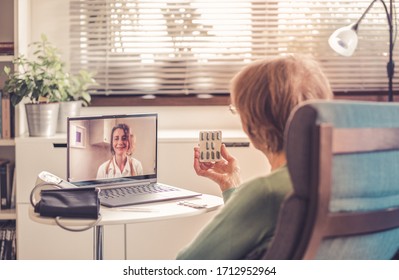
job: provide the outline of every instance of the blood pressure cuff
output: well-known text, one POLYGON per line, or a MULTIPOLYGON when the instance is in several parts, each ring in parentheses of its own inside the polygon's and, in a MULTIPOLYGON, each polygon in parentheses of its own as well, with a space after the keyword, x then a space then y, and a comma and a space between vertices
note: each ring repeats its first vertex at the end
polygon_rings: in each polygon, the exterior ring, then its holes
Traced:
POLYGON ((42 216, 49 217, 77 218, 88 219, 98 219, 100 210, 99 189, 92 187, 87 188, 49 189, 44 189, 40 191, 40 199, 34 206, 34 211, 42 216))

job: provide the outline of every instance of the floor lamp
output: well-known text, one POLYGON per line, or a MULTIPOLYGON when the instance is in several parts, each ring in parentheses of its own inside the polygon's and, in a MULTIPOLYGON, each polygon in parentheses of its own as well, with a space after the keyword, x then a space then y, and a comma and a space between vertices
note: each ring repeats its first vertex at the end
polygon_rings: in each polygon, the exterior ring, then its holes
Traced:
POLYGON ((386 3, 382 0, 373 0, 370 4, 365 11, 357 21, 353 24, 337 29, 329 38, 329 44, 332 49, 339 54, 345 56, 351 56, 354 52, 357 46, 358 40, 357 32, 359 24, 370 9, 376 1, 380 1, 383 5, 385 10, 389 27, 389 60, 387 64, 388 86, 388 101, 393 101, 393 79, 394 73, 393 50, 393 2, 394 1, 390 0, 390 5, 389 12, 386 3))

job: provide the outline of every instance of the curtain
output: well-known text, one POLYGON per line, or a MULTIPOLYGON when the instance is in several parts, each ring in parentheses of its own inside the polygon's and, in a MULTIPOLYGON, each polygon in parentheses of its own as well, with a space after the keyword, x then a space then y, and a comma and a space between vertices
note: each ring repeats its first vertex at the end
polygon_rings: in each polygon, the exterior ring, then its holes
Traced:
MULTIPOLYGON (((198 94, 204 95, 228 93, 230 79, 243 66, 253 61, 264 58, 295 53, 310 54, 318 59, 331 82, 334 91, 346 92, 357 91, 386 91, 388 86, 386 66, 389 52, 389 37, 387 17, 381 1, 377 1, 361 22, 358 32, 359 43, 353 57, 341 57, 328 46, 328 38, 336 29, 355 22, 372 1, 269 1, 247 0, 182 0, 178 1, 160 0, 70 0, 71 69, 74 73, 83 68, 94 72, 98 85, 95 89, 95 93, 100 94, 144 95, 165 94, 181 95, 198 94)), ((399 56, 394 51, 394 60, 399 56)), ((394 87, 398 86, 395 78, 394 87)))

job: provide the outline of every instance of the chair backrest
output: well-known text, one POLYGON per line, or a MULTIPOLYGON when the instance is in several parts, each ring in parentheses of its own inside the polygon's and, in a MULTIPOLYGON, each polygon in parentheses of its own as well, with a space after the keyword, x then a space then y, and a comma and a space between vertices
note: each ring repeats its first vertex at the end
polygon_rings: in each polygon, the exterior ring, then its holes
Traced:
POLYGON ((282 205, 274 238, 263 258, 268 259, 391 259, 399 249, 399 103, 339 101, 311 101, 298 106, 291 115, 286 130, 286 149, 287 163, 294 189, 282 205))

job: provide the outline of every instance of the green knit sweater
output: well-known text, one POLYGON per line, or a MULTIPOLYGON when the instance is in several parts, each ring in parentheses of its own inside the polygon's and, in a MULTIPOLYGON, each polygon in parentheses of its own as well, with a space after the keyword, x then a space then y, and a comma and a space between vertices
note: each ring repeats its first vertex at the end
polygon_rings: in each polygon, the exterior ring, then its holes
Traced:
POLYGON ((265 177, 260 177, 245 183, 236 189, 229 189, 223 193, 225 204, 218 214, 206 225, 192 243, 178 254, 177 259, 198 259, 202 260, 211 259, 244 259, 249 253, 254 254, 266 250, 274 233, 281 203, 285 197, 292 189, 292 185, 287 167, 283 166, 265 177))

